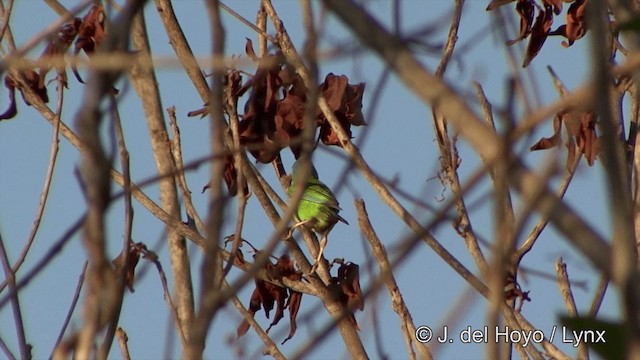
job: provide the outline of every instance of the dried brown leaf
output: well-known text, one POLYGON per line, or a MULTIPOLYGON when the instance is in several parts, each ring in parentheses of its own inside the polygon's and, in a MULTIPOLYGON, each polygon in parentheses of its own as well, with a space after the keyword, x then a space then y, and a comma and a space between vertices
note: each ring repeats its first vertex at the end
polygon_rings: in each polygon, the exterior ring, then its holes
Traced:
POLYGON ((7 109, 1 114, 0 115, 0 120, 4 120, 14 118, 17 114, 17 107, 15 97, 15 87, 7 83, 7 78, 9 77, 5 78, 5 87, 7 88, 9 96, 9 105, 7 109))
MULTIPOLYGON (((253 292, 250 301, 249 311, 253 317, 257 311, 261 309, 261 297, 259 292, 257 288, 253 292)), ((237 338, 240 338, 241 336, 245 335, 248 330, 250 326, 249 322, 245 318, 237 328, 237 338)))
MULTIPOLYGON (((82 21, 81 19, 75 18, 74 20, 63 25, 61 27, 55 37, 50 38, 45 49, 41 55, 39 60, 44 60, 49 57, 58 56, 65 54, 75 39, 79 31, 82 21)), ((44 65, 41 66, 39 76, 42 83, 40 86, 44 88, 44 82, 46 75, 52 66, 44 65)), ((63 85, 67 88, 66 74, 63 67, 58 67, 57 71, 61 78, 63 85)))
POLYGON ((115 267, 117 273, 121 273, 124 272, 124 283, 131 293, 136 292, 133 286, 135 279, 135 269, 143 252, 146 251, 146 246, 142 243, 130 244, 127 253, 122 253, 111 262, 115 267), (125 260, 124 256, 128 257, 127 258, 126 269, 124 268, 125 264, 125 260))
POLYGON ((359 280, 359 265, 350 262, 348 263, 342 264, 338 270, 338 278, 343 291, 348 298, 348 305, 350 309, 358 309, 362 311, 364 308, 364 299, 361 290, 359 280))
MULTIPOLYGON (((272 321, 266 331, 268 333, 273 326, 277 325, 284 316, 284 310, 289 307, 290 319, 291 323, 289 336, 285 342, 295 334, 297 328, 296 317, 300 306, 302 294, 260 279, 255 279, 256 287, 251 297, 250 310, 253 316, 260 308, 264 308, 266 317, 269 318, 270 311, 276 306, 276 312, 272 321)), ((295 270, 295 267, 289 256, 285 254, 279 258, 275 265, 268 261, 265 267, 268 275, 274 279, 280 279, 284 277, 299 281, 302 277, 300 273, 295 270)), ((243 321, 237 329, 238 338, 247 332, 249 325, 247 321, 243 321)))
POLYGON ((248 57, 254 61, 258 62, 259 58, 256 54, 253 48, 252 40, 248 38, 246 38, 245 51, 248 57))
POLYGON ((545 7, 552 7, 555 15, 559 15, 561 13, 562 9, 562 4, 564 0, 542 0, 543 3, 545 7))
MULTIPOLYGON (((348 307, 349 297, 345 294, 338 278, 336 277, 332 277, 328 286, 328 289, 331 293, 334 298, 341 304, 346 307, 348 307)), ((349 311, 347 317, 352 325, 353 325, 355 329, 360 330, 355 317, 353 311, 349 311)))
POLYGON ((554 129, 554 134, 550 137, 544 137, 540 139, 537 143, 530 147, 530 151, 549 149, 553 147, 559 146, 561 143, 561 133, 562 125, 561 127, 562 119, 559 115, 555 115, 553 123, 554 129))
MULTIPOLYGON (((361 83, 354 85, 348 83, 348 77, 344 75, 337 76, 329 72, 320 88, 322 93, 328 105, 336 117, 339 121, 341 126, 351 139, 351 125, 366 125, 362 112, 362 99, 364 92, 365 84, 361 83)), ((322 113, 318 114, 318 122, 320 125, 320 138, 325 145, 335 145, 342 146, 336 133, 331 126, 322 113)))
MULTIPOLYGON (((88 56, 91 56, 106 36, 105 24, 106 14, 102 5, 93 5, 83 19, 78 30, 78 35, 74 46, 75 46, 74 54, 78 54, 80 51, 84 51, 88 56)), ((72 65, 72 70, 76 78, 79 82, 84 83, 83 79, 78 72, 76 67, 72 65)))
POLYGON ((539 9, 539 13, 531 30, 531 36, 527 48, 525 58, 523 62, 523 67, 527 67, 539 52, 544 44, 553 23, 553 12, 551 6, 547 5, 544 9, 539 9))
POLYGON ((507 45, 510 46, 520 41, 525 38, 530 34, 533 23, 534 17, 535 8, 534 3, 530 0, 520 0, 516 5, 516 11, 520 17, 520 32, 518 37, 512 40, 507 41, 507 45))
POLYGON ((586 33, 587 29, 585 15, 587 0, 577 0, 571 4, 566 15, 566 24, 560 26, 555 30, 549 33, 549 35, 560 35, 565 37, 569 41, 562 41, 562 46, 567 47, 571 46, 575 41, 582 38, 586 33))
POLYGON ((492 0, 488 5, 486 9, 486 11, 490 11, 495 9, 499 7, 515 1, 516 0, 492 0))

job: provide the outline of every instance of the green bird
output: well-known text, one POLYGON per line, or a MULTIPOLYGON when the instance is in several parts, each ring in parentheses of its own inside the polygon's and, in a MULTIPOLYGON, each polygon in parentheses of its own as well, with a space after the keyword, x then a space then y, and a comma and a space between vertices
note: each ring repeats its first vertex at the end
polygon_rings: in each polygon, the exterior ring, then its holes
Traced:
MULTIPOLYGON (((311 163, 310 175, 306 180, 306 186, 296 212, 297 223, 293 226, 291 231, 299 226, 304 226, 309 229, 314 231, 321 236, 319 252, 313 265, 310 273, 313 273, 317 267, 327 243, 328 234, 339 220, 347 225, 349 223, 338 214, 341 209, 335 196, 331 190, 323 183, 319 180, 317 171, 311 163)), ((301 179, 301 165, 300 161, 296 161, 292 166, 291 183, 287 191, 289 198, 295 193, 297 188, 305 183, 305 179, 301 179)))

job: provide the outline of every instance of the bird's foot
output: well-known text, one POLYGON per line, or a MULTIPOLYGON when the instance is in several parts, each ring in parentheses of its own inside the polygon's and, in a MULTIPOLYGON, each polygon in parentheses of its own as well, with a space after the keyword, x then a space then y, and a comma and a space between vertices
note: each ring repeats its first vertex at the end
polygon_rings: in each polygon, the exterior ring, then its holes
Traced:
POLYGON ((292 237, 295 229, 306 224, 310 222, 310 220, 306 220, 304 221, 300 221, 294 224, 289 230, 285 239, 288 239, 292 237))
POLYGON ((291 227, 288 231, 284 239, 284 240, 289 239, 293 237, 293 233, 295 229, 295 225, 294 227, 291 227))
POLYGON ((309 276, 313 275, 316 271, 318 266, 318 262, 315 262, 311 267, 308 273, 305 273, 305 275, 309 276))

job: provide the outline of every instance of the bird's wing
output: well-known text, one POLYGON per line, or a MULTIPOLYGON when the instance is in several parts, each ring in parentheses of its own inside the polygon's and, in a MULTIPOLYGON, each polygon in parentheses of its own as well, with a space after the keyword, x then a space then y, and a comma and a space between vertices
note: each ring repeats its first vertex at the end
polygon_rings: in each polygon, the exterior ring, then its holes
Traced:
POLYGON ((306 189, 303 196, 304 200, 327 206, 332 209, 337 211, 341 210, 338 202, 335 196, 329 188, 323 183, 316 179, 310 180, 306 189))

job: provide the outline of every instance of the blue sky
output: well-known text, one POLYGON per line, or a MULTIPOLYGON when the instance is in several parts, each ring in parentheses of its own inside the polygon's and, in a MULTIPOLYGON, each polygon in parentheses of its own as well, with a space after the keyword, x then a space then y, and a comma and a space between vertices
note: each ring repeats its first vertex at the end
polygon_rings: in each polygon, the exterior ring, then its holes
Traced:
MULTIPOLYGON (((438 208, 443 187, 435 177, 439 167, 437 146, 433 136, 431 111, 391 75, 373 111, 371 97, 385 67, 372 53, 363 50, 356 55, 339 56, 321 64, 320 77, 330 72, 347 75, 352 83, 367 82, 363 109, 369 127, 351 128, 365 159, 383 179, 397 179, 397 187, 438 208)), ((19 115, 15 119, 0 122, 0 230, 11 260, 17 257, 31 229, 48 162, 52 127, 33 110, 19 100, 19 115)), ((340 256, 361 265, 363 289, 369 287, 371 275, 366 270, 372 257, 358 229, 353 199, 364 198, 372 223, 391 256, 410 230, 386 207, 364 179, 352 170, 343 184, 336 184, 339 174, 347 169, 345 159, 320 147, 313 157, 321 179, 335 190, 349 225, 339 224, 333 229, 325 255, 329 260, 340 256)), ((468 296, 468 285, 426 246, 421 245, 394 273, 416 325, 440 326, 454 308, 459 318, 456 323, 446 323, 454 333, 469 326, 484 327, 487 303, 478 296, 471 296, 464 307, 456 310, 453 305, 461 296, 468 296)), ((505 48, 497 34, 492 14, 485 12, 486 2, 475 0, 466 3, 459 35, 459 49, 445 78, 474 104, 472 80, 480 82, 497 110, 505 104, 510 69, 505 48)), ((77 234, 43 272, 20 294, 27 334, 36 358, 48 357, 69 305, 86 255, 77 234)), ((166 332, 170 321, 156 269, 139 267, 135 293, 126 295, 120 325, 128 332, 130 352, 134 358, 161 358, 172 345, 173 357, 179 356, 176 334, 166 332)), ((86 208, 74 172, 79 165, 79 153, 63 138, 46 211, 34 247, 17 276, 25 275, 86 208)), ((561 39, 549 38, 541 52, 526 70, 517 69, 543 105, 558 98, 545 67, 551 64, 570 90, 589 77, 588 37, 565 50, 560 44, 561 39)), ((209 153, 207 119, 186 118, 186 112, 201 107, 202 102, 181 68, 156 69, 164 108, 176 105, 185 161, 197 159, 209 153)), ((548 228, 521 266, 553 275, 557 257, 563 256, 572 279, 587 282, 587 290, 574 290, 579 309, 587 310, 598 279, 586 260, 572 250, 552 228, 548 228)), ((132 178, 136 182, 156 174, 142 107, 133 89, 122 78, 116 87, 122 90, 120 108, 132 165, 132 178)), ((392 359, 406 357, 398 319, 391 309, 389 295, 384 289, 368 300, 364 312, 356 314, 366 349, 371 357, 378 357, 372 312, 377 312, 383 352, 392 359)), ((567 194, 568 202, 603 234, 607 234, 609 221, 600 163, 591 168, 582 163, 567 194)), ((241 351, 250 358, 259 357, 263 345, 252 331, 236 342, 233 338, 241 317, 232 306, 225 307, 212 324, 205 358, 233 358, 241 351)), ((533 301, 524 305, 523 314, 546 333, 559 322, 555 316, 565 310, 555 282, 525 272, 519 280, 533 301)), ((435 30, 421 39, 433 45, 444 43, 452 2, 432 0, 402 2, 402 32, 407 34, 433 24, 435 30)), ((194 53, 204 56, 210 53, 209 24, 203 2, 188 0, 174 3, 175 10, 194 53)), ((58 17, 39 1, 16 2, 11 24, 17 44, 23 44, 58 17)), ((290 356, 329 321, 319 300, 305 295, 298 319, 298 333, 279 349, 290 356)), ((134 201, 135 214, 133 238, 158 249, 166 274, 171 277, 163 224, 134 201)), ((492 185, 486 179, 470 195, 468 203, 474 227, 486 241, 493 241, 493 220, 488 195, 492 185)), ((259 247, 269 236, 272 226, 253 197, 247 207, 243 237, 259 247)), ((301 46, 306 41, 298 2, 273 1, 296 46, 301 46)), ((223 11, 228 54, 244 55, 245 38, 257 39, 253 31, 223 11)), ((147 5, 145 13, 154 55, 173 58, 173 53, 153 5, 147 5)), ((338 44, 357 45, 358 41, 330 14, 325 19, 321 50, 331 50, 338 44)), ((474 272, 478 272, 462 241, 445 222, 433 232, 440 242, 474 272)), ((123 210, 122 201, 113 204, 108 215, 109 254, 115 258, 121 246, 123 210)), ((208 197, 199 190, 207 183, 209 169, 205 166, 186 174, 195 204, 204 216, 208 197)), ((63 119, 71 127, 82 100, 84 86, 70 77, 70 89, 66 92, 63 119)), ((345 358, 348 354, 338 334, 333 334, 310 354, 310 358, 345 358)), ((436 358, 476 358, 482 354, 482 346, 454 343, 440 347, 436 358)), ((17 353, 14 328, 10 306, 0 309, 0 336, 17 353)), ((467 145, 460 141, 462 182, 477 170, 481 163, 467 145)), ((564 166, 565 152, 550 151, 525 154, 527 163, 537 168, 554 159, 564 166)), ((391 1, 369 1, 366 6, 384 24, 391 25, 391 1)), ((230 7, 251 21, 257 12, 257 1, 229 2, 230 7)), ((531 138, 518 144, 518 149, 525 149, 540 137, 552 134, 551 121, 543 124, 531 138)), ((427 223, 435 214, 403 200, 404 204, 420 222, 427 223)), ((616 317, 618 304, 613 290, 609 291, 601 313, 616 317)), ((278 344, 289 332, 288 315, 271 332, 278 344)), ((195 284, 199 283, 200 254, 198 247, 190 246, 195 284)), ((257 166, 273 187, 280 189, 270 164, 257 166)), ((435 69, 439 60, 437 52, 426 52, 420 57, 429 69, 435 69)), ((233 233, 235 203, 228 210, 224 234, 233 233)), ((251 284, 240 292, 241 301, 247 306, 252 289, 251 284)), ((81 327, 81 312, 76 310, 70 330, 81 327)), ((524 45, 516 45, 511 49, 521 64, 524 45)), ((286 168, 294 161, 287 149, 282 155, 286 168)), ((159 202, 156 187, 147 187, 147 194, 159 202)), ((0 109, 7 105, 4 87, 0 91, 0 109)), ((260 311, 255 317, 266 328, 269 322, 260 311)), ((504 13, 517 21, 511 4, 504 13)), ((28 54, 35 59, 42 51, 41 46, 28 54)), ((573 356, 571 346, 555 343, 573 356)), ((54 99, 54 85, 49 85, 49 94, 54 99)), ((120 358, 115 346, 110 357, 120 358)), ((75 2, 62 1, 68 8, 75 2)))

